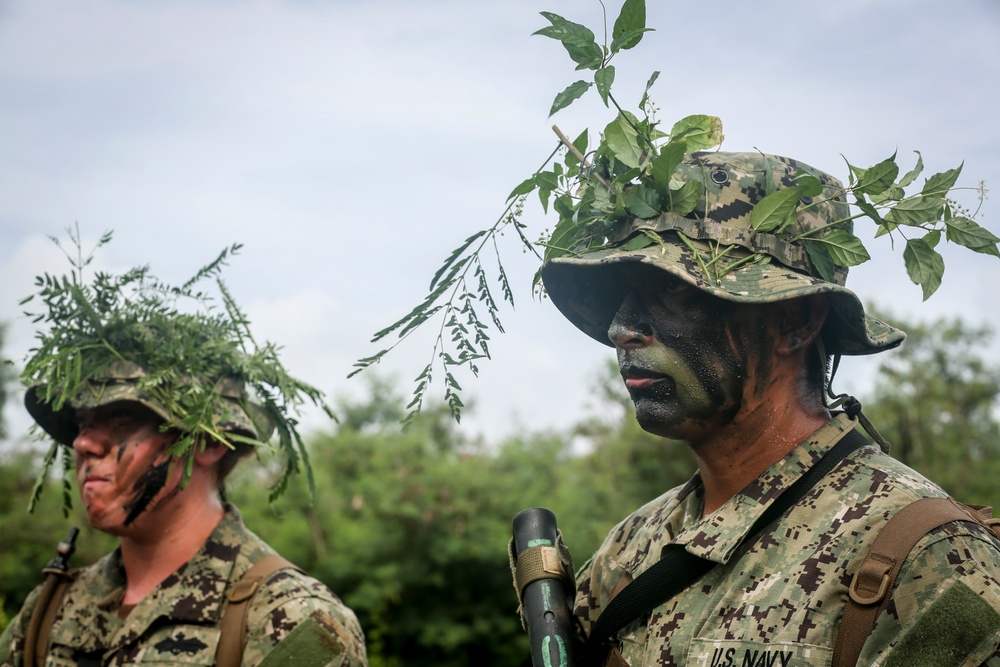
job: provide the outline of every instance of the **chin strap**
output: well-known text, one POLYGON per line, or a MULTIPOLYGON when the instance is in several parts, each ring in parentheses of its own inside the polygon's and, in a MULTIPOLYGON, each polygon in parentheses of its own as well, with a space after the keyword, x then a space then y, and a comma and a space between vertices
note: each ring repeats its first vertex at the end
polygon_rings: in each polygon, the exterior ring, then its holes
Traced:
MULTIPOLYGON (((890 444, 878 431, 872 423, 862 412, 862 404, 857 398, 846 393, 836 394, 831 387, 842 357, 839 353, 834 355, 823 399, 828 410, 842 409, 851 419, 857 419, 866 432, 879 446, 884 453, 888 454, 890 450, 890 444), (832 400, 827 402, 827 397, 832 400)), ((827 357, 822 339, 817 338, 817 348, 821 359, 825 365, 827 357)))

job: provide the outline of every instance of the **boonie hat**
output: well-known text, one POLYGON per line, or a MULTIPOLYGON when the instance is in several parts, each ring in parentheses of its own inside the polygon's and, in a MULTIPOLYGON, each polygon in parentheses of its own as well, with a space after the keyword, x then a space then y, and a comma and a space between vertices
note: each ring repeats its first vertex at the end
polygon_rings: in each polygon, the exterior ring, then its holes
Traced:
MULTIPOLYGON (((650 219, 632 218, 616 225, 610 244, 595 250, 549 260, 542 268, 542 281, 553 303, 571 322, 594 339, 611 347, 607 330, 622 301, 626 287, 621 269, 640 264, 651 265, 715 297, 738 303, 771 303, 814 294, 828 294, 830 313, 821 333, 827 354, 861 355, 875 353, 898 346, 906 336, 903 332, 865 313, 861 300, 845 286, 848 269, 836 266, 833 283, 821 278, 799 236, 848 219, 851 212, 842 197, 843 185, 838 179, 793 159, 754 152, 736 153, 716 152, 689 154, 673 176, 676 181, 696 180, 701 184, 699 201, 692 214, 682 216, 669 212, 650 219), (752 229, 749 215, 757 203, 773 190, 796 186, 796 175, 800 170, 818 178, 824 189, 816 199, 804 198, 795 219, 779 235, 752 229)), ((812 238, 823 237, 823 230, 811 234, 812 238)))
MULTIPOLYGON (((104 371, 83 383, 76 395, 59 402, 59 396, 51 396, 44 385, 37 385, 28 389, 25 395, 25 405, 32 418, 57 442, 70 448, 79 431, 76 416, 77 409, 91 409, 121 401, 136 402, 151 410, 166 422, 176 423, 169 411, 150 389, 142 385, 141 380, 148 375, 143 367, 130 361, 114 361, 109 364, 104 371)), ((213 426, 222 432, 233 433, 266 442, 273 429, 273 425, 262 408, 250 400, 243 381, 233 377, 225 377, 216 382, 213 390, 219 393, 221 399, 214 402, 213 426)), ((187 378, 186 383, 195 382, 187 378)))

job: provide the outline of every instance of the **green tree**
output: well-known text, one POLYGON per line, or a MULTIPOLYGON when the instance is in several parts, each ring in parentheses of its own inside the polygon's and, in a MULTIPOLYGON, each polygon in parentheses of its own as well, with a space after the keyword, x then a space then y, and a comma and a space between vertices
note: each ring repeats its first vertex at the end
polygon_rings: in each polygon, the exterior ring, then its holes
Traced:
POLYGON ((252 479, 241 476, 231 493, 250 525, 282 553, 330 586, 356 611, 367 635, 370 663, 374 666, 520 665, 528 655, 526 636, 520 627, 506 556, 511 517, 552 480, 552 463, 565 447, 553 438, 519 442, 495 455, 480 442, 463 439, 444 406, 429 407, 403 431, 397 418, 405 413, 404 402, 383 383, 375 383, 368 401, 341 400, 336 411, 344 417, 335 431, 314 435, 308 440, 317 480, 317 502, 310 507, 306 493, 294 488, 272 510, 261 500, 252 479))
POLYGON ((989 351, 994 332, 989 326, 973 327, 959 319, 941 319, 928 323, 905 323, 901 326, 909 335, 900 350, 887 354, 880 366, 871 400, 865 401, 865 412, 892 445, 891 455, 930 477, 963 502, 995 505, 1000 494, 1000 425, 996 419, 1000 402, 1000 366, 990 362, 989 351))

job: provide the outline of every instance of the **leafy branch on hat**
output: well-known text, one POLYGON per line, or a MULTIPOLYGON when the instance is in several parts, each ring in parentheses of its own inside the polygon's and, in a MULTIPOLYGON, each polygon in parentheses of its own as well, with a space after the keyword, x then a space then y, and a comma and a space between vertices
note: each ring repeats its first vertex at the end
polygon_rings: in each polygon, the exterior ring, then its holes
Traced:
MULTIPOLYGON (((117 275, 98 271, 89 283, 84 275, 97 250, 111 241, 112 232, 105 233, 90 252, 84 253, 79 228, 67 230, 72 248, 64 249, 57 238, 50 237, 63 251, 72 267, 68 275, 37 275, 35 292, 19 302, 32 310, 24 313, 43 328, 36 332, 36 346, 31 349, 20 379, 56 412, 64 408, 73 398, 102 386, 113 363, 130 362, 144 371, 136 380, 137 390, 153 398, 169 414, 161 428, 178 432, 169 453, 185 462, 185 483, 191 472, 195 448, 206 444, 206 437, 233 449, 240 445, 262 448, 281 454, 283 467, 269 494, 272 500, 285 491, 291 475, 304 467, 311 494, 315 489, 307 453, 297 429, 296 411, 307 400, 332 416, 321 391, 290 375, 278 357, 278 348, 269 342, 258 344, 249 328, 250 322, 219 276, 230 257, 240 252, 241 244, 232 244, 178 287, 157 279, 144 264, 117 275), (279 435, 276 448, 264 439, 251 438, 219 427, 217 418, 226 418, 231 408, 220 393, 222 381, 242 382, 248 391, 239 406, 254 423, 258 433, 269 433, 272 424, 279 435), (210 292, 200 288, 207 281, 214 282, 222 308, 210 292)), ((32 509, 61 449, 62 453, 64 511, 70 507, 68 474, 72 467, 69 448, 54 443, 46 456, 31 498, 32 509)))
MULTIPOLYGON (((645 0, 624 0, 608 41, 606 6, 599 0, 605 11, 604 37, 600 43, 591 29, 550 12, 540 12, 550 24, 533 33, 560 41, 578 71, 591 71, 590 79, 579 79, 557 93, 550 107, 550 117, 595 88, 604 106, 615 109, 615 117, 600 131, 598 145, 591 149, 589 129, 572 141, 556 127, 561 142, 540 168, 511 191, 505 211, 492 226, 471 235, 449 255, 431 281, 426 298, 401 319, 373 335, 373 344, 394 335, 397 341, 375 354, 358 360, 350 377, 375 364, 434 316, 441 319, 429 362, 418 376, 406 423, 418 413, 437 367, 445 376, 445 398, 455 419, 460 419, 462 405, 455 371, 463 367, 478 375, 477 361, 490 357, 488 346, 490 324, 479 318, 474 306, 484 306, 495 329, 503 331, 481 260, 488 246, 494 252, 505 302, 514 303, 497 245, 497 237, 513 227, 522 245, 536 254, 535 245, 543 248, 542 263, 608 246, 616 225, 631 219, 654 219, 666 213, 696 219, 708 218, 707 179, 680 179, 677 172, 687 154, 719 147, 724 137, 719 117, 691 114, 663 130, 649 93, 660 72, 652 72, 639 102, 639 116, 624 109, 611 92, 616 73, 611 61, 619 53, 637 46, 647 31, 645 0), (527 197, 536 191, 544 213, 552 208, 559 218, 551 232, 544 231, 534 245, 527 240, 520 216, 527 197), (704 198, 706 212, 696 210, 704 198)), ((751 228, 803 245, 817 274, 831 282, 838 267, 856 266, 871 258, 853 230, 853 220, 865 216, 878 224, 877 236, 887 234, 905 239, 904 259, 909 277, 923 289, 925 299, 939 286, 944 268, 940 254, 934 250, 943 231, 947 239, 978 252, 999 255, 996 238, 949 198, 961 168, 930 176, 919 194, 907 195, 904 191, 922 171, 922 161, 897 181, 899 169, 893 157, 865 170, 850 165, 850 185, 824 199, 823 184, 813 175, 800 171, 795 185, 779 189, 767 178, 768 190, 750 213, 751 228), (831 199, 850 195, 860 212, 808 233, 789 238, 789 227, 801 212, 831 199), (923 232, 919 238, 907 236, 911 232, 923 232)), ((736 246, 710 241, 708 254, 700 250, 680 231, 674 233, 686 245, 709 281, 719 283, 724 275, 749 263, 768 263, 772 258, 765 253, 735 254, 736 246)), ((614 242, 631 251, 664 242, 656 232, 646 231, 614 242)), ((540 267, 532 280, 535 293, 543 294, 540 267)))
POLYGON ((867 169, 848 164, 850 175, 848 186, 824 199, 818 199, 824 190, 816 177, 801 171, 796 176, 796 185, 773 192, 761 200, 751 213, 751 226, 759 232, 769 232, 781 236, 799 213, 831 199, 853 198, 852 204, 861 212, 786 239, 803 244, 818 274, 825 280, 832 281, 835 268, 857 266, 872 259, 861 241, 853 232, 851 221, 865 217, 877 225, 875 237, 887 235, 894 239, 897 235, 905 241, 904 264, 911 281, 920 286, 924 301, 940 287, 944 271, 943 257, 935 249, 942 238, 979 253, 1000 257, 999 238, 974 221, 987 192, 982 182, 975 188, 955 187, 963 166, 934 174, 927 178, 918 193, 906 194, 907 190, 924 171, 922 155, 917 151, 916 165, 901 177, 895 154, 867 169), (972 189, 977 193, 978 205, 975 211, 969 211, 956 202, 951 195, 961 189, 972 189), (802 198, 812 199, 808 204, 802 203, 802 198))
MULTIPOLYGON (((415 379, 415 388, 404 425, 418 414, 437 368, 444 375, 445 399, 455 420, 460 420, 463 405, 455 371, 463 367, 477 376, 479 360, 491 358, 488 345, 490 328, 503 332, 499 309, 484 268, 484 254, 493 252, 503 300, 513 306, 513 295, 500 257, 498 238, 512 228, 522 246, 544 260, 605 245, 615 222, 631 215, 649 217, 665 205, 674 210, 691 210, 698 199, 694 185, 672 183, 670 177, 686 152, 716 146, 722 141, 721 122, 712 116, 691 116, 676 123, 668 134, 658 129, 648 92, 660 73, 652 73, 639 105, 643 112, 642 119, 624 109, 610 92, 615 78, 614 56, 637 45, 647 31, 645 0, 625 0, 608 39, 606 24, 601 44, 590 29, 550 12, 540 12, 549 24, 534 33, 560 41, 578 70, 590 70, 592 79, 575 81, 555 96, 548 115, 566 108, 594 87, 606 106, 616 108, 616 118, 604 128, 599 145, 588 154, 589 134, 585 129, 572 143, 557 130, 561 140, 539 168, 510 192, 505 210, 493 225, 470 236, 451 252, 434 276, 423 300, 403 317, 373 335, 373 344, 395 335, 396 341, 373 355, 357 360, 349 378, 373 365, 435 316, 440 320, 429 361, 415 379), (552 234, 544 233, 537 243, 529 242, 520 219, 527 196, 536 190, 544 212, 551 206, 560 216, 552 234), (649 174, 648 183, 632 184, 641 173, 649 174), (478 316, 477 306, 486 310, 488 321, 478 316)), ((540 294, 540 273, 532 282, 540 294)))

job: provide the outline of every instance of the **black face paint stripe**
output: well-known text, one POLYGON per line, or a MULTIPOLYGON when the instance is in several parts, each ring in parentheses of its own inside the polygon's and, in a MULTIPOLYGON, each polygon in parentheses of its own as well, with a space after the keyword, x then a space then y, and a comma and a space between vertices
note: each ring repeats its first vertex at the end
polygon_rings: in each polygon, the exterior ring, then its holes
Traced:
POLYGON ((128 511, 123 525, 129 526, 142 512, 146 510, 154 498, 165 486, 167 481, 171 460, 169 459, 158 465, 153 465, 137 480, 134 487, 135 493, 135 499, 124 506, 128 511))

